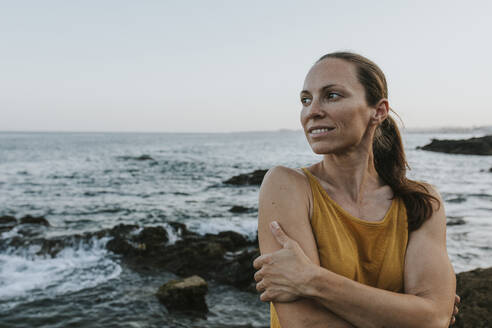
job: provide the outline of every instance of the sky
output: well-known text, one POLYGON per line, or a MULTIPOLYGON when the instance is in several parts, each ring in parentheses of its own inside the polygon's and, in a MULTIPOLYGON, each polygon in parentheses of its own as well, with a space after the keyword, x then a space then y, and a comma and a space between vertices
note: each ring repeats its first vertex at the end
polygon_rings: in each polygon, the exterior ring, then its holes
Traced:
POLYGON ((307 71, 321 55, 338 50, 355 51, 375 61, 385 73, 388 81, 390 105, 401 117, 406 127, 415 128, 450 126, 463 127, 492 125, 492 18, 492 1, 418 1, 308 1, 171 0, 153 1, 98 0, 70 1, 10 1, 0 0, 0 131, 127 131, 150 132, 219 132, 300 129, 300 92, 307 71))

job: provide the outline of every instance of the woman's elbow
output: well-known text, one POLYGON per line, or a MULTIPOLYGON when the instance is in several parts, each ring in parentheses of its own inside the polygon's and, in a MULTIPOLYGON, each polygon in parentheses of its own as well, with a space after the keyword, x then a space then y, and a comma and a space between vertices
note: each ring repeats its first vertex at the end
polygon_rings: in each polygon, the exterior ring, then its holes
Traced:
POLYGON ((450 323, 451 318, 451 314, 441 308, 432 308, 427 315, 427 319, 424 325, 418 327, 433 328, 448 328, 450 323))

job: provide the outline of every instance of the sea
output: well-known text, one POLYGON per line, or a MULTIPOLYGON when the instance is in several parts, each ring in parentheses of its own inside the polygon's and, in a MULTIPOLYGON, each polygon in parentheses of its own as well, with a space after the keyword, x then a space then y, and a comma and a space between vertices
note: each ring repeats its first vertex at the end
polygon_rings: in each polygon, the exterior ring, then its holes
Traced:
MULTIPOLYGON (((0 132, 0 215, 11 215, 18 219, 27 215, 45 217, 51 226, 42 228, 36 237, 51 238, 101 230, 123 223, 169 228, 167 221, 183 222, 190 230, 202 234, 233 230, 255 240, 257 226, 258 186, 233 186, 222 183, 235 175, 280 165, 294 168, 308 166, 322 159, 312 152, 302 131, 220 133, 138 133, 0 132), (247 213, 239 214, 228 211, 235 205, 256 209, 247 213)), ((269 320, 268 304, 262 303, 256 294, 240 291, 233 287, 210 282, 206 300, 210 311, 206 316, 196 316, 170 312, 154 297, 158 287, 176 276, 168 272, 148 274, 137 273, 125 266, 120 257, 106 250, 107 237, 69 246, 53 257, 36 255, 38 250, 31 247, 9 247, 0 251, 0 327, 267 327, 269 320)), ((470 130, 462 133, 445 133, 441 131, 403 132, 403 138, 410 168, 409 177, 434 184, 442 194, 447 215, 447 249, 456 273, 492 265, 492 171, 492 156, 454 155, 424 151, 416 148, 428 143, 433 139, 463 139, 484 134, 479 131, 470 130)), ((1 233, 0 238, 30 238, 15 229, 1 233)))

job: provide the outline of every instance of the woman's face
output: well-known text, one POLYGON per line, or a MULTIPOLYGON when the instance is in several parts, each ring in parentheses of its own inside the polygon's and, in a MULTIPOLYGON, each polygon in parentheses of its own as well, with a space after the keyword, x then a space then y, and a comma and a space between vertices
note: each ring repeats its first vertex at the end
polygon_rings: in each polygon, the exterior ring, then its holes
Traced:
POLYGON ((336 58, 328 58, 317 63, 311 68, 306 77, 300 99, 302 104, 301 121, 306 137, 314 152, 318 154, 337 153, 356 148, 360 144, 367 132, 371 121, 371 117, 377 110, 368 106, 365 97, 365 90, 358 80, 356 74, 356 67, 352 63, 336 58))

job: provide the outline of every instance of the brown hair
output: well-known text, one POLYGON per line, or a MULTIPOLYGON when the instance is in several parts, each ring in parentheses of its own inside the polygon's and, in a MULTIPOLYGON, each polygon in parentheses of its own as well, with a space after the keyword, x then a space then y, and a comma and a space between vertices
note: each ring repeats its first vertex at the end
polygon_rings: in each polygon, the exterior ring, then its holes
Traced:
MULTIPOLYGON (((395 197, 401 197, 406 207, 409 232, 416 230, 428 219, 432 216, 433 212, 432 202, 436 202, 440 206, 439 200, 429 192, 428 187, 422 183, 406 178, 406 172, 409 167, 407 162, 401 137, 398 127, 394 119, 389 115, 378 127, 375 132, 373 143, 374 164, 377 172, 382 179, 392 188, 395 197)), ((349 52, 334 52, 321 57, 318 62, 325 59, 330 58, 342 59, 355 65, 357 70, 357 75, 358 81, 364 86, 366 101, 369 106, 375 106, 382 98, 388 98, 387 82, 383 72, 377 65, 368 59, 360 55, 349 52)), ((391 108, 390 110, 397 115, 391 108)))

